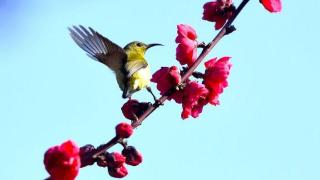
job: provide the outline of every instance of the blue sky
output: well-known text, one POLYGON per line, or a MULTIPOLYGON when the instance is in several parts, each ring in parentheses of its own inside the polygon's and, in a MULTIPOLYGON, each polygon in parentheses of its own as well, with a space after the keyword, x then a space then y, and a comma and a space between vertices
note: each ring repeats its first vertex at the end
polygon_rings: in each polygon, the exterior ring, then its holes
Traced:
MULTIPOLYGON (((320 99, 319 70, 320 63, 318 57, 320 37, 318 31, 320 27, 317 19, 320 2, 313 0, 306 4, 289 1, 284 1, 282 14, 269 14, 257 1, 252 0, 235 22, 237 31, 222 40, 207 59, 212 57, 231 56, 233 65, 229 80, 230 85, 221 97, 221 106, 207 106, 198 119, 180 120, 181 107, 173 102, 169 102, 152 114, 144 124, 136 130, 129 143, 136 146, 144 155, 144 163, 137 167, 128 167, 129 173, 125 180, 171 179, 264 180, 293 180, 320 179, 320 130, 319 103, 320 99)), ((99 145, 114 136, 114 125, 124 120, 120 108, 124 102, 112 73, 101 64, 93 61, 72 41, 67 30, 68 26, 80 24, 92 27, 121 46, 133 40, 139 40, 149 43, 158 42, 166 46, 150 50, 147 55, 153 72, 162 66, 179 65, 175 60, 175 47, 176 25, 180 23, 190 24, 196 29, 200 40, 207 42, 214 37, 213 24, 201 20, 203 0, 150 1, 144 0, 128 1, 40 0, 0 0, 0 114, 1 166, 0 179, 43 179, 47 174, 42 163, 43 155, 47 148, 69 139, 76 141, 80 146, 89 143, 99 145)), ((94 166, 81 169, 78 180, 96 179, 111 179, 105 169, 94 166)), ((142 101, 153 100, 147 92, 138 92, 134 97, 142 101)), ((120 150, 118 146, 112 150, 120 150)))

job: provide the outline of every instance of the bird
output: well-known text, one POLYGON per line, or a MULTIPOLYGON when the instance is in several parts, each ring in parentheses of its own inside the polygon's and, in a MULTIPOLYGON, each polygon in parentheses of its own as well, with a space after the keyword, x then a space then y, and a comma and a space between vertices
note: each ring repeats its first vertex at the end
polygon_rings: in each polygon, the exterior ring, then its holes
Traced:
POLYGON ((150 85, 151 74, 150 67, 146 59, 145 58, 145 54, 148 49, 155 46, 163 46, 162 44, 156 43, 147 44, 139 41, 132 41, 122 48, 90 27, 86 28, 81 25, 77 26, 73 26, 68 28, 70 32, 70 36, 78 46, 86 52, 89 57, 96 61, 102 63, 112 70, 115 74, 117 83, 122 91, 122 98, 127 98, 131 99, 132 94, 140 90, 145 88, 152 96, 155 101, 157 101, 156 97, 152 91, 150 85))

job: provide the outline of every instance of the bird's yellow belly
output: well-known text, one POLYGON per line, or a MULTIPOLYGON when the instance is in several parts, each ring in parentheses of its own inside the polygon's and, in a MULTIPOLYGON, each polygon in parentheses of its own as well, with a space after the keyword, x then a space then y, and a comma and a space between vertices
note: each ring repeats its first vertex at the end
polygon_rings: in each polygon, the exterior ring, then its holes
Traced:
POLYGON ((150 84, 151 74, 149 66, 148 66, 145 68, 141 69, 133 74, 130 79, 130 89, 133 89, 131 90, 136 91, 142 89, 146 87, 150 84))

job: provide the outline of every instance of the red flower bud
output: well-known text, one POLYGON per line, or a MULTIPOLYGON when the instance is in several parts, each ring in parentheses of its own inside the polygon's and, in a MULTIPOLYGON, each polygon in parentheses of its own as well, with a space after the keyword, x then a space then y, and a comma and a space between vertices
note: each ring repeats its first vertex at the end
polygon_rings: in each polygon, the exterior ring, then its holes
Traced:
POLYGON ((80 162, 79 149, 73 141, 70 140, 63 143, 59 146, 55 146, 48 149, 45 154, 44 157, 44 164, 46 169, 50 175, 50 179, 55 180, 74 180, 78 174, 80 166, 80 162))
POLYGON ((134 166, 136 166, 140 164, 142 162, 143 158, 141 153, 137 151, 135 147, 131 146, 127 146, 127 147, 123 149, 122 154, 122 155, 126 157, 126 164, 134 166))
POLYGON ((150 105, 149 103, 144 102, 140 103, 139 101, 132 99, 130 100, 129 100, 123 105, 121 109, 123 114, 126 118, 134 121, 135 120, 141 116, 150 105))
POLYGON ((133 132, 133 128, 130 124, 123 122, 119 124, 118 124, 115 129, 116 129, 116 135, 121 138, 127 138, 131 136, 133 132))
POLYGON ((123 166, 124 162, 125 164, 126 159, 123 155, 117 152, 112 152, 114 153, 107 153, 106 156, 106 160, 108 164, 108 168, 109 167, 117 168, 123 166))
POLYGON ((116 178, 121 178, 125 177, 128 173, 127 168, 126 170, 125 166, 121 166, 117 168, 109 167, 108 168, 109 175, 116 178))
POLYGON ((281 0, 260 0, 260 3, 262 3, 266 10, 267 10, 272 13, 279 12, 281 11, 282 7, 281 0))
MULTIPOLYGON (((81 157, 83 157, 92 152, 96 149, 95 148, 93 145, 89 144, 81 147, 80 148, 80 157, 81 157)), ((82 162, 82 158, 81 159, 81 167, 84 167, 89 165, 93 165, 95 161, 95 159, 91 158, 90 159, 86 159, 85 163, 83 160, 82 162)))

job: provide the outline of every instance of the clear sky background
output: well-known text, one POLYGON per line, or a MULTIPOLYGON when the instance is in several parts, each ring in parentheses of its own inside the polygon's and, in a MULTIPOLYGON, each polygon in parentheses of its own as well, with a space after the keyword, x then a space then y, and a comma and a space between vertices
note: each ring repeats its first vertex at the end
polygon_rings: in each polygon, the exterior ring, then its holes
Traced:
MULTIPOLYGON (((137 167, 128 167, 129 173, 126 180, 198 179, 233 180, 311 180, 320 179, 320 124, 319 107, 320 95, 319 21, 320 2, 315 0, 305 2, 283 1, 283 11, 279 14, 269 14, 256 0, 252 0, 234 23, 238 30, 221 41, 207 59, 211 57, 231 56, 233 65, 229 80, 230 85, 221 96, 221 106, 206 106, 200 117, 183 121, 180 117, 181 107, 173 102, 169 102, 155 112, 135 132, 129 143, 136 146, 144 155, 144 163, 137 167)), ((112 72, 103 65, 91 60, 70 38, 67 30, 68 26, 81 24, 92 27, 121 46, 133 40, 139 40, 149 43, 162 43, 166 46, 152 49, 146 55, 154 72, 162 66, 178 65, 175 59, 175 47, 176 25, 180 23, 188 23, 196 28, 200 41, 208 42, 216 35, 212 23, 202 21, 202 5, 208 0, 174 0, 150 1, 146 0, 126 1, 86 0, 0 0, 0 133, 1 147, 0 180, 42 179, 48 176, 43 165, 43 155, 48 147, 59 144, 68 139, 73 139, 80 146, 90 143, 98 145, 113 137, 115 124, 125 120, 121 113, 120 108, 124 102, 112 72)), ((103 168, 92 166, 81 169, 78 180, 112 179, 103 168)), ((133 96, 141 101, 152 101, 151 96, 146 92, 139 92, 133 96)), ((121 150, 117 147, 113 150, 121 150)))

